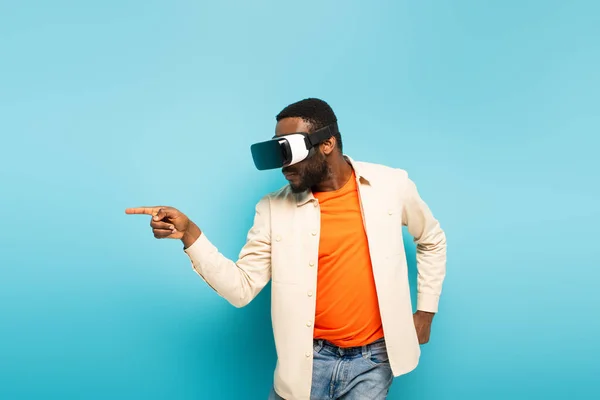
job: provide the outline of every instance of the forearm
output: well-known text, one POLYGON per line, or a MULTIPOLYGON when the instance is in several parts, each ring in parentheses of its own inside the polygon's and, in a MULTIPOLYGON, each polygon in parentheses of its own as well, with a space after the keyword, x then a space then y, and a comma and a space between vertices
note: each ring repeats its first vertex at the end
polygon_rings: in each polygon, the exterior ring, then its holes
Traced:
POLYGON ((269 271, 265 262, 269 262, 258 254, 250 254, 252 244, 245 246, 237 262, 225 257, 202 233, 193 244, 185 250, 190 258, 194 271, 214 290, 222 297, 236 307, 242 307, 250 303, 270 279, 269 271))
POLYGON ((419 310, 434 313, 438 311, 439 296, 441 295, 443 282, 446 274, 446 242, 445 233, 438 227, 435 229, 431 230, 429 234, 417 243, 417 268, 418 272, 417 281, 417 307, 419 310))
POLYGON ((256 296, 268 282, 271 276, 271 259, 269 202, 267 198, 263 198, 257 205, 253 226, 248 233, 246 242, 239 254, 236 262, 225 256, 208 240, 206 236, 192 221, 182 239, 186 252, 190 259, 194 270, 210 287, 236 307, 243 307, 253 300, 256 296))

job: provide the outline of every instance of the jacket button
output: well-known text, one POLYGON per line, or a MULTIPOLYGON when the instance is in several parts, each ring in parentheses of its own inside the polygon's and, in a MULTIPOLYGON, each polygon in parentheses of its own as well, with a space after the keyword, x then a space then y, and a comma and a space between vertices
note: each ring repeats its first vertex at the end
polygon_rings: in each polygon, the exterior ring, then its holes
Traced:
POLYGON ((306 352, 305 355, 307 358, 310 357, 311 354, 308 352, 306 352))
POLYGON ((312 297, 313 293, 312 291, 308 291, 307 295, 310 297, 312 297))
POLYGON ((311 327, 312 326, 312 322, 310 321, 309 320, 306 324, 307 327, 311 327))
POLYGON ((393 212, 390 208, 390 210, 388 210, 388 214, 391 215, 393 214, 393 212))
POLYGON ((278 234, 275 239, 278 243, 281 239, 281 238, 278 234))
POLYGON ((308 264, 312 267, 314 266, 314 262, 312 261, 308 264))
POLYGON ((316 236, 317 234, 316 230, 315 232, 314 230, 312 233, 312 236, 316 236))

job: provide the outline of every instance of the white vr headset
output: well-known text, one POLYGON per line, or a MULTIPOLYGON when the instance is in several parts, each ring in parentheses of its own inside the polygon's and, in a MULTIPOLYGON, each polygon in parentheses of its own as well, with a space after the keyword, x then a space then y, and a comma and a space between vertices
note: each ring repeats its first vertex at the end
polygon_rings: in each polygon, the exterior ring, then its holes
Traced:
POLYGON ((270 140, 251 145, 251 151, 254 163, 258 170, 266 170, 280 168, 298 163, 310 157, 314 154, 316 146, 333 136, 338 132, 337 124, 335 123, 322 128, 310 134, 306 132, 297 132, 274 137, 270 140))

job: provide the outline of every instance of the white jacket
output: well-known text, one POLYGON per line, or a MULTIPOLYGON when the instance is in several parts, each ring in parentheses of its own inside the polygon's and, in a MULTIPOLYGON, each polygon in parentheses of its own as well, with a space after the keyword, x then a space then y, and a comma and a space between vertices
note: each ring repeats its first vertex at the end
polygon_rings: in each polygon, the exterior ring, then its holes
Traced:
MULTIPOLYGON (((287 185, 279 190, 263 197, 256 206, 254 222, 236 262, 222 255, 203 233, 195 243, 185 250, 191 261, 193 269, 220 295, 236 307, 246 306, 271 279, 272 289, 272 322, 277 355, 277 363, 274 376, 274 388, 285 399, 309 399, 311 387, 313 343, 313 327, 317 278, 320 220, 319 204, 310 191, 294 195, 287 185)), ((418 193, 415 185, 404 170, 366 162, 357 162, 346 156, 355 171, 369 247, 389 360, 394 376, 408 373, 417 366, 421 354, 413 319, 402 226, 407 226, 417 245, 418 288, 417 309, 436 313, 446 271, 446 240, 444 232, 418 193)))

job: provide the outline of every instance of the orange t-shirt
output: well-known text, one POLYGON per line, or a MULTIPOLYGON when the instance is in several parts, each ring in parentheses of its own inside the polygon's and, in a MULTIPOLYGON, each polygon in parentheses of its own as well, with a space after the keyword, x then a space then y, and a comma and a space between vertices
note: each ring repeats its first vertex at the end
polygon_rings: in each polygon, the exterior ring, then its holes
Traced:
POLYGON ((315 192, 314 197, 319 201, 321 213, 321 221, 316 302, 316 311, 314 329, 314 338, 327 340, 340 347, 361 346, 383 337, 383 331, 368 245, 366 234, 363 223, 355 175, 354 172, 348 182, 339 190, 324 192, 315 192))

